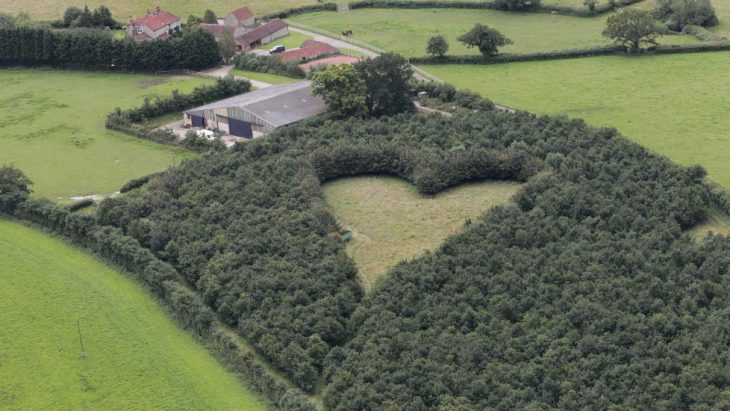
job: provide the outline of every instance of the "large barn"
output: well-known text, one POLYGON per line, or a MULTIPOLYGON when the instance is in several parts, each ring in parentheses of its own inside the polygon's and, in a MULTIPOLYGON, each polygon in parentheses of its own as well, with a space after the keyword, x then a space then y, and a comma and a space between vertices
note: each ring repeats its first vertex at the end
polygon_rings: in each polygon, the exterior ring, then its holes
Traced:
POLYGON ((269 133, 279 127, 294 123, 327 111, 325 103, 320 97, 312 96, 311 82, 303 81, 269 87, 236 96, 189 110, 184 112, 184 121, 186 125, 220 131, 234 136, 246 138, 255 138, 269 133))

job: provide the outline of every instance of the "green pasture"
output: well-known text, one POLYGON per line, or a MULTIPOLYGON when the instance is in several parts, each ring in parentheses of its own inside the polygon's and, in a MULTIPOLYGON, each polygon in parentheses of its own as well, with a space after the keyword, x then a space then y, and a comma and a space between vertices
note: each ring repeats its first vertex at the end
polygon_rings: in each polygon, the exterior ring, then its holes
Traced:
POLYGON ((427 71, 459 87, 474 90, 500 103, 542 114, 559 114, 585 119, 593 125, 616 127, 629 138, 682 164, 702 164, 707 170, 711 179, 730 189, 730 78, 727 74, 730 63, 730 52, 718 52, 656 56, 628 57, 615 56, 482 66, 474 65, 445 65, 423 66, 427 71))
POLYGON ((413 258, 428 250, 436 250, 446 237, 462 230, 467 218, 474 220, 494 206, 506 203, 522 184, 511 182, 486 182, 465 184, 432 196, 421 196, 414 187, 401 179, 390 177, 355 177, 339 179, 325 184, 323 188, 326 199, 341 226, 353 231, 354 236, 347 246, 347 252, 356 262, 365 290, 371 290, 378 279, 384 275, 399 262, 413 258))
POLYGON ((35 194, 57 200, 62 200, 72 196, 113 193, 130 179, 163 170, 184 158, 190 157, 190 153, 119 133, 106 130, 104 126, 106 115, 116 107, 129 108, 141 105, 145 96, 168 95, 174 88, 186 93, 199 85, 213 80, 198 78, 44 70, 7 70, 0 70, 0 164, 12 163, 25 172, 34 183, 35 194))
MULTIPOLYGON (((337 33, 350 29, 354 32, 352 38, 410 57, 426 55, 426 47, 429 37, 440 34, 444 36, 450 44, 449 54, 478 54, 478 48, 469 49, 458 41, 458 37, 468 31, 478 22, 498 29, 515 43, 502 48, 502 52, 517 53, 527 53, 599 46, 611 43, 600 35, 605 26, 606 15, 590 18, 583 18, 543 13, 523 13, 486 10, 434 9, 401 10, 387 9, 359 9, 343 13, 323 12, 295 16, 291 20, 337 33)), ((692 43, 699 41, 690 36, 666 36, 659 39, 659 44, 692 43)))
POLYGON ((70 0, 36 0, 30 1, 8 0, 0 0, 0 11, 14 14, 25 12, 38 19, 56 19, 61 18, 65 9, 70 6, 87 6, 94 8, 100 5, 105 5, 110 8, 115 19, 123 23, 127 21, 130 16, 137 17, 143 16, 147 9, 152 9, 159 5, 164 10, 179 16, 185 21, 190 14, 201 16, 207 8, 213 10, 219 18, 223 18, 230 11, 242 6, 248 6, 258 16, 284 9, 306 5, 315 4, 314 0, 251 0, 242 2, 241 0, 220 0, 213 2, 205 0, 157 0, 153 1, 145 0, 86 0, 82 2, 70 0))
POLYGON ((151 296, 131 280, 88 255, 43 233, 12 222, 0 221, 0 279, 3 285, 0 289, 0 382, 0 410, 108 410, 117 409, 142 410, 265 410, 262 402, 243 387, 233 374, 226 371, 188 334, 177 327, 160 308, 151 296))

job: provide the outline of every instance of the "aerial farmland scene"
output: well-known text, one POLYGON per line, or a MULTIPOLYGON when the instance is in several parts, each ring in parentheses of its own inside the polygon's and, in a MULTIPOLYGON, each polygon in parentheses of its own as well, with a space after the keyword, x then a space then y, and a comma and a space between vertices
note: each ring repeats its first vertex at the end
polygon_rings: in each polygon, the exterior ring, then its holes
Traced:
POLYGON ((730 0, 107 0, 0 0, 0 410, 443 411, 520 410, 729 410, 730 401, 730 0))

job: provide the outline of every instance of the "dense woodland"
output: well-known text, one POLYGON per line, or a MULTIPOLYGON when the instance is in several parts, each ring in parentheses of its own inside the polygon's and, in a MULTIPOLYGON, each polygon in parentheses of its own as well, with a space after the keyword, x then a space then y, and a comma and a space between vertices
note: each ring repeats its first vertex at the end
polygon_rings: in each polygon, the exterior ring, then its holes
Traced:
POLYGON ((39 27, 17 27, 13 28, 0 29, 0 66, 42 66, 94 70, 161 71, 185 69, 197 70, 214 66, 220 61, 218 44, 210 33, 200 30, 190 31, 177 38, 164 41, 137 41, 130 39, 115 39, 110 32, 94 29, 55 30, 39 27))
POLYGON ((379 119, 337 121, 321 119, 286 128, 264 139, 192 161, 151 179, 146 186, 100 205, 98 222, 116 226, 177 268, 221 317, 302 388, 311 391, 322 382, 324 402, 329 409, 354 410, 363 409, 608 408, 614 405, 642 408, 653 406, 684 408, 728 405, 722 393, 728 386, 728 275, 730 242, 714 236, 697 245, 682 231, 701 220, 711 198, 700 167, 681 168, 624 139, 611 129, 594 129, 577 120, 490 111, 464 111, 451 118, 407 114, 379 119), (473 178, 526 178, 540 171, 510 205, 498 208, 447 241, 440 250, 397 267, 377 290, 365 297, 356 281, 356 268, 332 233, 339 228, 321 199, 320 181, 359 172, 401 175, 418 185, 417 176, 427 173, 439 183, 431 192, 473 178), (493 171, 474 174, 474 168, 445 167, 456 158, 492 158, 474 167, 493 171), (499 159, 516 158, 525 166, 508 175, 499 159))

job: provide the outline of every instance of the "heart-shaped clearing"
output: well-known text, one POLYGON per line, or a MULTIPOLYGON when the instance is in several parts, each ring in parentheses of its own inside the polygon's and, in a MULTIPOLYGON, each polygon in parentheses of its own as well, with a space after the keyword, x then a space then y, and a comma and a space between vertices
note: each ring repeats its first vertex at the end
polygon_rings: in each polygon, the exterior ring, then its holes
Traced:
POLYGON ((366 291, 370 291, 377 280, 384 275, 399 262, 415 257, 427 250, 436 249, 446 237, 462 230, 467 219, 475 219, 494 206, 508 202, 511 197, 523 185, 516 182, 494 181, 465 184, 444 191, 434 196, 423 196, 409 183, 399 178, 379 176, 341 178, 327 183, 323 187, 325 196, 339 224, 353 232, 353 237, 347 247, 347 251, 357 264, 361 280, 366 291))

